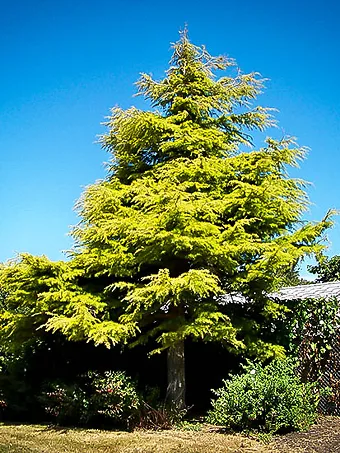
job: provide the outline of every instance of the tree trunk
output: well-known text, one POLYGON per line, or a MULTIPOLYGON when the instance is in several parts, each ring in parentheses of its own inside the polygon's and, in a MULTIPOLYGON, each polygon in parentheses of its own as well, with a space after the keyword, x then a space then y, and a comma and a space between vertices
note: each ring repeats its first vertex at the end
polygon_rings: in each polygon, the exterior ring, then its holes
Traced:
POLYGON ((185 399, 185 363, 184 340, 182 340, 167 349, 167 355, 167 390, 166 401, 172 409, 181 410, 186 408, 185 399))

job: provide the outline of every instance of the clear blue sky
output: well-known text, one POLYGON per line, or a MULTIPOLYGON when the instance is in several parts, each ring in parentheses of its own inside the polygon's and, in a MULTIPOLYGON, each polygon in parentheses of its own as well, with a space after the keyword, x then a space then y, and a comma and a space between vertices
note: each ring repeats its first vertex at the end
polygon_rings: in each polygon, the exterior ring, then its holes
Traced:
MULTIPOLYGON (((101 123, 111 107, 118 105, 126 108, 133 104, 142 107, 141 99, 132 97, 135 91, 134 83, 142 70, 161 78, 171 56, 170 43, 178 40, 178 31, 187 23, 191 40, 198 45, 205 44, 211 54, 225 54, 236 59, 240 68, 245 72, 256 70, 269 79, 266 92, 259 100, 260 104, 279 108, 280 127, 287 134, 297 136, 300 144, 311 148, 308 158, 294 175, 312 182, 309 192, 312 203, 307 219, 320 220, 329 208, 340 208, 340 181, 338 176, 340 164, 340 93, 339 84, 340 62, 340 7, 337 1, 251 1, 233 2, 225 0, 207 1, 172 1, 38 0, 0 1, 0 192, 1 210, 0 231, 1 235, 0 262, 12 257, 18 252, 45 254, 52 259, 63 258, 62 250, 71 248, 72 241, 67 235, 70 226, 78 221, 72 209, 83 187, 106 175, 103 164, 107 157, 96 142, 96 136, 104 131, 101 123)), ((340 254, 339 222, 329 234, 330 244, 329 255, 340 254)))

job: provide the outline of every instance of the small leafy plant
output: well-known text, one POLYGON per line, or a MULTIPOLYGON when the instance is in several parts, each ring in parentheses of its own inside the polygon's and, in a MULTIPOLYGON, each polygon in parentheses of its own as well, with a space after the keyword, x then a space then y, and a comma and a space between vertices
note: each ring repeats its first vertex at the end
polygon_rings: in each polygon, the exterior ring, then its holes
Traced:
POLYGON ((287 359, 274 361, 266 366, 249 362, 244 367, 244 374, 231 376, 228 380, 224 380, 222 388, 213 391, 217 398, 212 401, 213 408, 208 414, 208 422, 221 425, 231 429, 257 431, 271 434, 282 431, 299 431, 307 429, 316 419, 319 396, 315 383, 302 383, 295 374, 293 361, 287 359))

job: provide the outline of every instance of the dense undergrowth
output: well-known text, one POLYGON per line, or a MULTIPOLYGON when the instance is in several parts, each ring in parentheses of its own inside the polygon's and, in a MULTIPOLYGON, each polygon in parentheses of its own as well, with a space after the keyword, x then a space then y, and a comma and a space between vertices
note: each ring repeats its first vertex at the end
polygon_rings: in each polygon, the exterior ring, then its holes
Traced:
MULTIPOLYGON (((158 387, 141 388, 136 381, 132 379, 124 371, 107 371, 105 372, 89 372, 81 374, 72 382, 57 380, 45 382, 35 397, 21 402, 22 406, 36 407, 40 422, 45 422, 63 426, 73 426, 131 430, 138 428, 159 430, 182 426, 192 430, 198 428, 189 421, 196 408, 179 413, 166 406, 158 387)), ((230 430, 265 433, 270 433, 306 430, 316 420, 319 394, 316 384, 310 383, 302 383, 295 373, 293 360, 276 360, 265 366, 249 362, 245 365, 242 373, 230 375, 228 379, 223 381, 223 387, 212 391, 212 406, 207 415, 200 413, 200 419, 230 430)), ((31 421, 22 407, 18 417, 15 412, 17 401, 10 396, 7 400, 3 397, 1 409, 3 419, 31 421)))

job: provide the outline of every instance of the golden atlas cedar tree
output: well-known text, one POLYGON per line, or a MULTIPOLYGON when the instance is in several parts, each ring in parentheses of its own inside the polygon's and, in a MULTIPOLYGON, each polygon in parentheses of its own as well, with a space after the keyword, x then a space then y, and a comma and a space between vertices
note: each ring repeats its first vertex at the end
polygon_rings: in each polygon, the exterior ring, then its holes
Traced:
POLYGON ((195 340, 221 342, 228 348, 239 352, 245 350, 259 358, 284 355, 282 347, 266 342, 261 333, 261 320, 276 316, 283 307, 265 298, 267 292, 279 286, 286 272, 307 255, 322 253, 320 238, 331 223, 329 214, 319 223, 300 222, 308 203, 304 181, 288 177, 287 167, 296 166, 306 153, 289 136, 279 140, 267 137, 262 148, 256 150, 252 140, 252 131, 263 131, 275 123, 270 110, 254 104, 263 87, 263 81, 257 73, 244 74, 237 70, 234 61, 225 57, 213 57, 206 50, 191 43, 185 30, 173 48, 173 55, 164 79, 157 81, 143 73, 137 83, 138 93, 151 103, 152 110, 114 108, 107 122, 108 132, 101 137, 101 143, 111 156, 107 178, 88 187, 77 205, 81 221, 72 231, 76 246, 69 262, 51 263, 47 259, 26 255, 1 270, 1 282, 4 302, 1 317, 4 333, 20 331, 20 326, 27 321, 31 329, 41 326, 54 332, 59 331, 71 340, 88 340, 109 347, 118 343, 138 344, 151 342, 157 345, 151 352, 168 351, 168 403, 179 409, 185 407, 185 340, 190 337, 195 340), (230 310, 220 302, 219 296, 236 291, 253 301, 244 312, 230 310))

